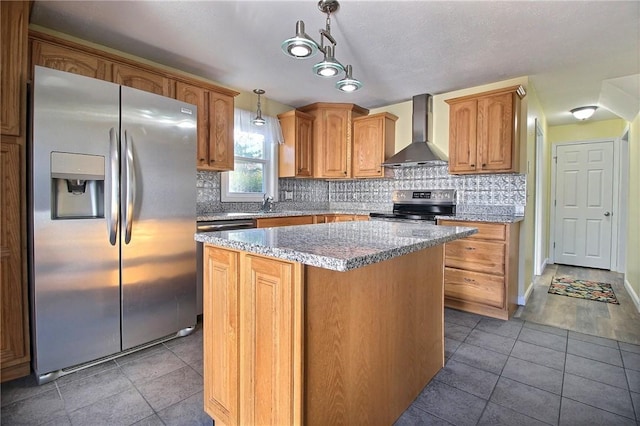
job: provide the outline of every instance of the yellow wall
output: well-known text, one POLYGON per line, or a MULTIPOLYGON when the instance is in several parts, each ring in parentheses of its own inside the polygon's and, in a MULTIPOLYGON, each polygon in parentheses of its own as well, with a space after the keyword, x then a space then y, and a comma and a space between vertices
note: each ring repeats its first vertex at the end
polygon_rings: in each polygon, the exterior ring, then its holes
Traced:
POLYGON ((411 100, 404 102, 395 104, 384 107, 371 109, 369 114, 374 114, 384 112, 388 112, 397 116, 399 118, 395 123, 395 152, 397 152, 408 145, 412 142, 412 110, 413 106, 411 100))
POLYGON ((593 122, 589 121, 579 122, 575 124, 556 126, 549 126, 548 138, 551 144, 560 142, 579 141, 612 138, 617 138, 621 136, 624 131, 627 122, 622 119, 610 119, 612 120, 595 121, 593 122))
POLYGON ((628 209, 626 260, 625 280, 635 294, 636 307, 640 310, 640 302, 637 297, 640 297, 640 114, 638 114, 630 124, 629 135, 629 172, 628 209))

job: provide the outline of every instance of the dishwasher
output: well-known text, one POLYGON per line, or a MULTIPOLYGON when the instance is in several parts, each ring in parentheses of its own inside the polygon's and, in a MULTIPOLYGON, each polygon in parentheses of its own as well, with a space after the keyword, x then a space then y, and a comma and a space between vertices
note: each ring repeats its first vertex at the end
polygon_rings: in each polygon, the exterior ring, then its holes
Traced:
MULTIPOLYGON (((201 221, 197 221, 197 233, 219 231, 224 231, 256 228, 255 221, 252 219, 233 219, 231 220, 201 221)), ((198 315, 202 315, 203 311, 203 242, 197 242, 197 304, 196 306, 198 315)))

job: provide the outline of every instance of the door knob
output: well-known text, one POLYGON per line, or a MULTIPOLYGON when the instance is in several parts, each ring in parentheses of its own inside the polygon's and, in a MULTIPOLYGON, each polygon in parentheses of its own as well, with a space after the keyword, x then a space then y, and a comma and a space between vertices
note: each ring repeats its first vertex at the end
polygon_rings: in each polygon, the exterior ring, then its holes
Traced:
POLYGON ((605 215, 603 216, 608 217, 612 214, 608 211, 603 214, 605 215))

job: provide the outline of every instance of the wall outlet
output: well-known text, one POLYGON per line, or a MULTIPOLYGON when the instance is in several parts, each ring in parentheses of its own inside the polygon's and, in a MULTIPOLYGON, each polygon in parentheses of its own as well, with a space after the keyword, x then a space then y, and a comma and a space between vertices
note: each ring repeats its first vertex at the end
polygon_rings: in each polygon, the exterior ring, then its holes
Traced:
POLYGON ((284 200, 287 201, 293 200, 293 191, 284 191, 284 200))

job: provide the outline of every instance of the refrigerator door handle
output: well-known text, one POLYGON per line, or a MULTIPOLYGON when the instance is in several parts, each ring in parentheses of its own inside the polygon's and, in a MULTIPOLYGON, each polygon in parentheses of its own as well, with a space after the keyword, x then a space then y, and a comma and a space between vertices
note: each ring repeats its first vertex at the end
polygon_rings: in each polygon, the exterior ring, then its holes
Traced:
POLYGON ((119 169, 118 171, 119 163, 118 142, 116 133, 113 127, 109 131, 109 167, 110 171, 108 181, 108 190, 109 195, 107 211, 107 229, 109 237, 109 241, 112 246, 116 246, 119 217, 118 199, 119 197, 118 179, 119 169))
POLYGON ((125 201, 124 227, 125 233, 125 244, 127 244, 131 241, 132 231, 133 213, 135 198, 136 186, 133 146, 133 140, 128 137, 126 129, 124 132, 124 138, 125 148, 124 153, 125 157, 124 161, 125 177, 124 181, 125 201))

